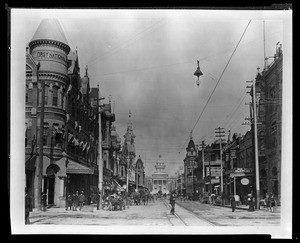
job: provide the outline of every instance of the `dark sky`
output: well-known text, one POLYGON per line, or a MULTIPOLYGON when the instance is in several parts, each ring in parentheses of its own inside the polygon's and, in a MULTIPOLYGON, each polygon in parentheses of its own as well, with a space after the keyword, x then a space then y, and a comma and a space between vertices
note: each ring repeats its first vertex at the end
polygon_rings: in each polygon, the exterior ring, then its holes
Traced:
POLYGON ((214 142, 214 129, 220 126, 225 128, 226 132, 245 134, 249 127, 240 125, 249 114, 249 109, 245 102, 249 102, 250 96, 246 94, 246 80, 254 79, 258 66, 263 69, 264 49, 263 20, 265 20, 265 48, 266 56, 274 56, 278 40, 282 43, 284 52, 284 27, 285 16, 282 12, 252 11, 150 10, 27 10, 19 9, 12 12, 13 24, 12 30, 16 30, 14 37, 20 38, 22 48, 30 41, 41 20, 45 18, 57 18, 60 22, 70 46, 73 50, 77 47, 82 76, 87 64, 92 88, 100 85, 102 95, 106 97, 106 103, 110 94, 115 107, 117 133, 123 138, 127 127, 129 109, 132 114, 133 129, 136 135, 136 155, 140 155, 146 166, 146 174, 151 174, 160 155, 162 156, 161 161, 166 163, 166 171, 172 175, 177 171, 183 160, 191 129, 195 126, 192 136, 197 144, 203 139, 208 143, 214 142), (215 91, 197 124, 196 122, 224 69, 250 19, 252 20, 215 91), (196 86, 196 77, 193 75, 197 66, 197 59, 204 75, 200 77, 200 88, 196 86))

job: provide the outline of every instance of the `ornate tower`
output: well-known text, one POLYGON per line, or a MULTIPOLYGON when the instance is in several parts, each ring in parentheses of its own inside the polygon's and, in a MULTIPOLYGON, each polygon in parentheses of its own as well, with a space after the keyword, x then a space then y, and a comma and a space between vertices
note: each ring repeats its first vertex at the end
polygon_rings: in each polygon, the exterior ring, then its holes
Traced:
MULTIPOLYGON (((63 189, 66 176, 65 161, 63 154, 63 135, 66 124, 66 114, 65 107, 66 101, 64 95, 67 86, 69 82, 68 73, 68 60, 67 56, 70 51, 70 48, 58 20, 54 19, 45 19, 42 20, 29 44, 26 57, 26 123, 32 126, 31 133, 31 140, 39 141, 39 129, 43 126, 44 130, 43 137, 43 148, 42 169, 41 173, 43 177, 42 186, 42 190, 48 193, 48 204, 53 204, 60 205, 64 204, 63 199, 63 189), (42 79, 45 83, 44 118, 43 125, 39 118, 41 109, 42 89, 39 83, 42 79)), ((41 186, 37 179, 38 173, 33 171, 30 177, 35 179, 28 179, 29 187, 34 188, 34 192, 35 204, 38 205, 38 201, 39 194, 37 188, 41 186)), ((33 146, 32 141, 27 141, 26 147, 33 146)))
POLYGON ((131 119, 131 113, 129 110, 129 119, 128 123, 127 130, 124 136, 124 141, 123 152, 125 156, 125 157, 129 158, 129 163, 128 165, 130 170, 129 179, 130 180, 134 181, 135 176, 133 164, 134 159, 136 155, 135 152, 135 142, 134 140, 136 136, 135 135, 133 131, 133 129, 131 119))

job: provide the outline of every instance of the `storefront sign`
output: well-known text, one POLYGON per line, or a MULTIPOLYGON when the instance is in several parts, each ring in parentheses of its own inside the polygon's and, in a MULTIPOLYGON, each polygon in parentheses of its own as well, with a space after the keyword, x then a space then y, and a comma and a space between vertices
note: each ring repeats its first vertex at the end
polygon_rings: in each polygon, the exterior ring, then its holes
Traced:
POLYGON ((63 61, 66 62, 66 57, 60 54, 55 52, 43 51, 38 51, 35 56, 40 59, 58 59, 63 61))

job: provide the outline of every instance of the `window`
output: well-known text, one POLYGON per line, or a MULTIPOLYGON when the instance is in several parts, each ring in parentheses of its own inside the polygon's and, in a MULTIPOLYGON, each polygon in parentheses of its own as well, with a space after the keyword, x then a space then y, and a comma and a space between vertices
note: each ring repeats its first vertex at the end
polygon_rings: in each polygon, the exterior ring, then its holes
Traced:
POLYGON ((48 96, 49 90, 49 86, 45 86, 45 102, 44 100, 45 104, 46 106, 48 103, 48 96))
POLYGON ((43 145, 46 146, 47 146, 48 142, 47 140, 49 135, 49 123, 44 123, 43 134, 43 145))
POLYGON ((32 103, 32 84, 31 87, 26 85, 26 86, 25 101, 27 105, 31 105, 32 103))
POLYGON ((58 87, 53 87, 53 96, 52 105, 54 106, 58 106, 58 87))
POLYGON ((264 116, 265 110, 264 101, 261 99, 260 98, 259 105, 259 113, 258 111, 259 117, 263 118, 264 116))
POLYGON ((25 93, 26 91, 25 96, 25 101, 27 105, 28 102, 28 93, 29 89, 27 85, 26 84, 26 89, 25 93))

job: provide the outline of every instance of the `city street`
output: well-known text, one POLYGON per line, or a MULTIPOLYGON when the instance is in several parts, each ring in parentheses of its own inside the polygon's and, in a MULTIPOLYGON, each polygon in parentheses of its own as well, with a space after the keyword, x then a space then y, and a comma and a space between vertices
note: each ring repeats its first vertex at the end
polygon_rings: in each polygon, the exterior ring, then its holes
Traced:
POLYGON ((175 208, 175 215, 170 215, 170 206, 167 201, 159 199, 153 202, 149 202, 148 205, 131 206, 122 211, 96 210, 95 206, 93 212, 81 211, 67 211, 63 208, 50 208, 45 212, 35 211, 30 214, 30 223, 36 225, 52 224, 59 225, 107 225, 111 226, 124 225, 155 226, 278 226, 280 223, 280 213, 278 208, 273 214, 264 209, 252 213, 242 209, 238 209, 234 212, 231 212, 231 208, 225 207, 213 206, 193 201, 183 201, 177 200, 175 208))

